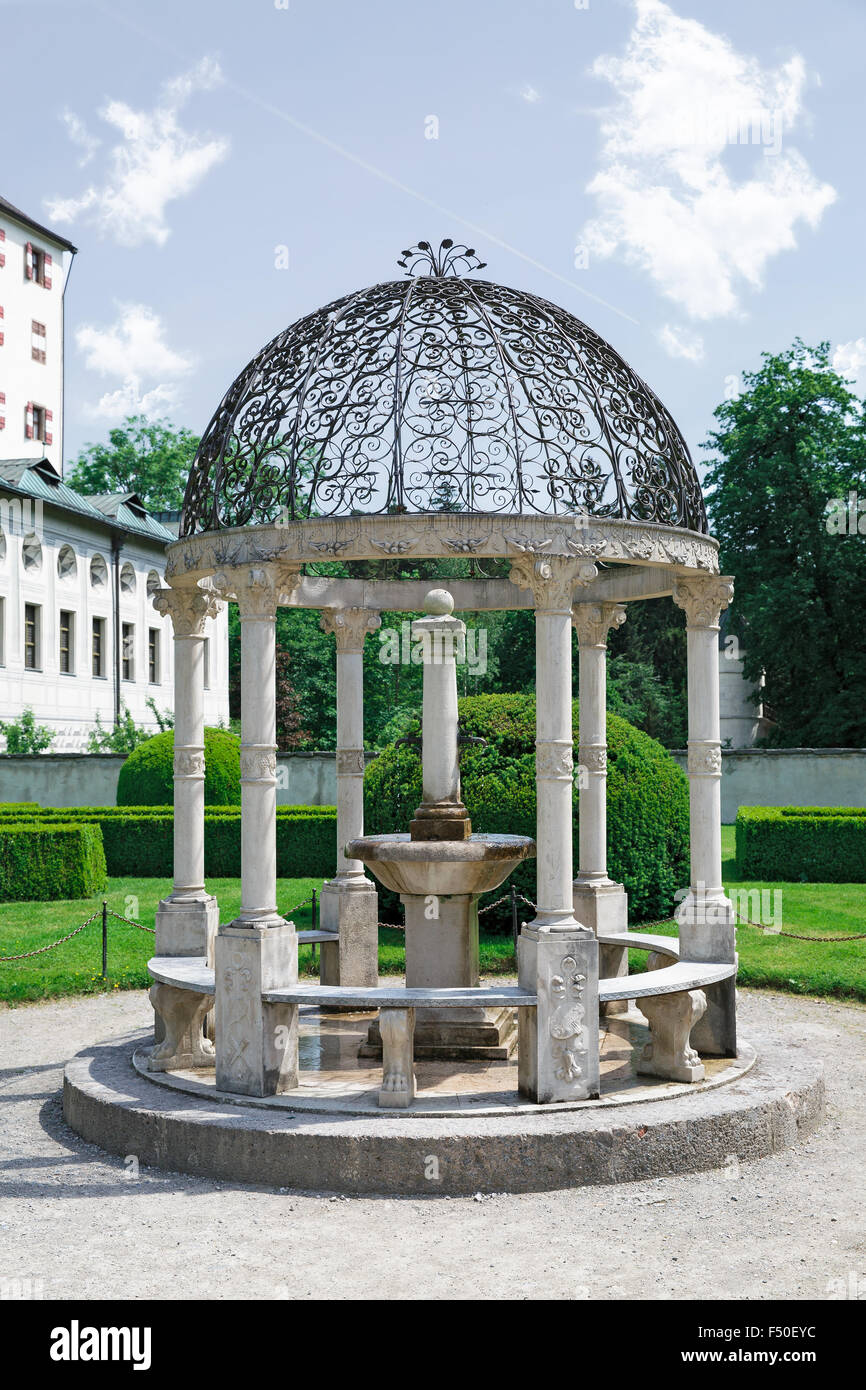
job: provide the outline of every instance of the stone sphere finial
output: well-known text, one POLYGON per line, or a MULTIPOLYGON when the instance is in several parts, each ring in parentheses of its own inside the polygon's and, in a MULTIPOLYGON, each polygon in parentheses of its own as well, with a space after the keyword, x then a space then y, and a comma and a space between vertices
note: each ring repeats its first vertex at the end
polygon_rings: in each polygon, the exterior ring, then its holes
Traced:
POLYGON ((432 616, 448 616, 454 611, 454 597, 446 590, 441 588, 429 591, 425 597, 424 604, 424 612, 432 616))

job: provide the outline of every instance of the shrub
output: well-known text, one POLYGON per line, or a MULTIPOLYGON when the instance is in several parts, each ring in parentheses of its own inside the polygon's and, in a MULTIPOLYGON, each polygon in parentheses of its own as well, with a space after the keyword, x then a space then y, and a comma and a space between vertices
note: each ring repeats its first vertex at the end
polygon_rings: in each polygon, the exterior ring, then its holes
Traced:
POLYGON ((737 868, 740 878, 765 881, 855 882, 866 882, 866 808, 836 807, 751 807, 739 808, 735 828, 737 868))
MULTIPOLYGON (((662 745, 617 716, 607 716, 608 763, 608 873, 624 885, 629 895, 630 920, 638 922, 671 914, 675 891, 688 883, 689 841, 688 780, 662 745)), ((536 798, 535 777, 535 696, 517 694, 469 696, 458 703, 465 733, 485 738, 488 746, 464 745, 461 758, 462 793, 476 831, 535 835, 536 798)), ((406 830, 421 796, 421 766, 418 752, 405 745, 390 747, 368 765, 365 777, 365 822, 369 834, 406 830)), ((516 869, 510 881, 534 901, 536 892, 534 861, 528 861, 516 869)), ((576 856, 578 816, 578 783, 574 782, 574 843, 576 856)), ((573 706, 574 735, 577 740, 577 701, 573 706)), ((504 929, 507 920, 500 912, 496 925, 504 929)))
MULTIPOLYGON (((118 777, 117 802, 119 806, 173 805, 173 775, 174 731, 168 730, 147 739, 131 752, 122 766, 118 777)), ((206 728, 204 732, 205 762, 205 801, 209 806, 240 804, 240 740, 224 729, 206 728)))
POLYGON ((0 823, 0 901, 41 901, 92 897, 106 886, 106 860, 100 828, 95 824, 29 821, 25 823, 10 820, 0 823))
POLYGON ((5 752, 11 756, 41 753, 50 747, 54 739, 54 732, 47 726, 36 725, 33 709, 27 706, 18 719, 5 722, 0 721, 0 734, 5 736, 6 743, 5 752))

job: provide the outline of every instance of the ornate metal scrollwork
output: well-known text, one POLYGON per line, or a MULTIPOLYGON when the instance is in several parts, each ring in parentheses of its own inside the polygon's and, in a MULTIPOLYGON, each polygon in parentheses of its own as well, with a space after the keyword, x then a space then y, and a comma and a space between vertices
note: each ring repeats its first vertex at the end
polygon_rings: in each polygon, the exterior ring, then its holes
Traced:
POLYGON ((424 241, 399 260, 409 276, 347 296, 299 320, 262 349, 231 386, 202 437, 184 500, 182 534, 305 517, 410 512, 585 514, 655 522, 705 532, 708 526, 698 478, 686 444, 666 408, 609 344, 567 311, 535 295, 481 280, 461 278, 461 271, 482 267, 470 248, 443 241, 437 253, 424 241))

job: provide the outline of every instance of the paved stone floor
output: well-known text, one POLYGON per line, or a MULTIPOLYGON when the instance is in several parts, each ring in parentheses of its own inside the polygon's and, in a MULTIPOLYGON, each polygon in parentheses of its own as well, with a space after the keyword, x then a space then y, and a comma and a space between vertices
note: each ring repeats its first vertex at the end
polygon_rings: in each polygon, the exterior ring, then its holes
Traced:
POLYGON ((147 1026, 151 1014, 145 993, 127 993, 0 1010, 0 1298, 11 1280, 34 1280, 46 1297, 385 1298, 831 1298, 852 1290, 866 1297, 866 1235, 863 1215, 866 1142, 866 1009, 744 990, 741 995, 741 1024, 784 1022, 825 1062, 828 1085, 828 1122, 807 1143, 772 1158, 708 1173, 629 1185, 514 1196, 480 1193, 474 1198, 340 1198, 226 1184, 136 1167, 82 1143, 63 1123, 60 1104, 61 1068, 68 1057, 88 1044, 147 1026))

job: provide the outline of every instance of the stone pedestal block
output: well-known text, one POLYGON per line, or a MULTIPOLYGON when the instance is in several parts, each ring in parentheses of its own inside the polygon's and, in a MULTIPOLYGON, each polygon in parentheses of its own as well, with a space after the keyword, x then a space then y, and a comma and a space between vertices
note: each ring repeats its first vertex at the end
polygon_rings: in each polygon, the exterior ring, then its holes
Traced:
POLYGON ((320 925, 322 929, 339 932, 339 941, 321 943, 321 984, 363 987, 375 987, 378 983, 378 895, 373 884, 363 879, 354 881, 351 887, 341 885, 339 880, 332 880, 323 886, 320 897, 320 925))
POLYGON ((588 932, 561 930, 546 931, 525 926, 518 942, 519 981, 521 986, 538 994, 537 1009, 519 1009, 518 1088, 521 1094, 538 1103, 580 1100, 599 1096, 598 995, 598 942, 588 932))
POLYGON ((297 984, 297 936, 292 923, 272 927, 221 926, 215 941, 216 1088, 253 1097, 271 1095, 291 1090, 298 1085, 298 1006, 264 1003, 261 992, 297 984))
MULTIPOLYGON (((628 928, 628 898, 623 886, 612 881, 583 880, 579 875, 573 884, 574 917, 596 935, 607 932, 625 932, 628 928)), ((599 977, 603 979, 628 977, 628 947, 602 945, 599 948, 599 977)), ((623 1000, 613 1000, 600 1005, 600 1016, 608 1017, 628 1012, 628 1002, 623 1000)))
POLYGON ((215 1057, 213 1043, 205 1036, 205 1019, 211 1008, 211 996, 155 982, 148 993, 156 1016, 162 1023, 163 1035, 156 1043, 150 1055, 147 1068, 152 1071, 186 1070, 214 1067, 215 1057))

